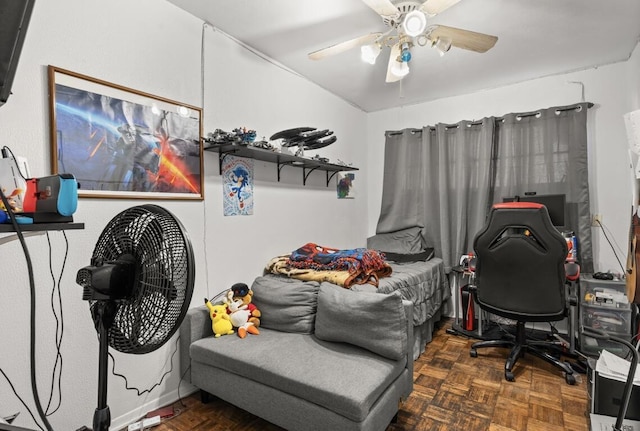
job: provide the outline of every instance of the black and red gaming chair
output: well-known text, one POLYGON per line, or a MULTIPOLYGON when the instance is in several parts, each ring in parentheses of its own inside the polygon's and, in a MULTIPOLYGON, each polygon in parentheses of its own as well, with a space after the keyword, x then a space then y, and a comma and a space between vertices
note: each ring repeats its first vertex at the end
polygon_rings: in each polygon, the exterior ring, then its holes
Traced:
POLYGON ((516 321, 515 339, 505 339, 476 342, 472 345, 470 353, 472 357, 477 357, 477 349, 485 347, 510 347, 511 351, 505 365, 505 378, 510 381, 514 380, 512 369, 518 359, 529 352, 564 370, 567 383, 575 384, 572 366, 550 354, 548 349, 558 348, 553 343, 528 339, 525 330, 525 322, 551 322, 563 320, 568 315, 565 266, 568 250, 566 239, 553 227, 546 207, 538 203, 522 202, 494 204, 489 215, 487 224, 474 238, 474 249, 476 256, 475 284, 471 291, 480 308, 496 315, 516 321))

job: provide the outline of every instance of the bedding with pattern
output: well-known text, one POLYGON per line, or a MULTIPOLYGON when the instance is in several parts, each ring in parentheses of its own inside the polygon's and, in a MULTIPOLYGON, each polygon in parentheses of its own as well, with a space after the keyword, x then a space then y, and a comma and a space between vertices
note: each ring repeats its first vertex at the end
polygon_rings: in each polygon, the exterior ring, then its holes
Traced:
POLYGON ((367 283, 377 286, 380 278, 391 274, 391 267, 384 261, 384 255, 376 251, 363 248, 341 250, 322 246, 312 243, 308 243, 288 254, 275 257, 266 265, 265 271, 274 274, 283 274, 296 279, 321 282, 326 281, 348 288, 354 285, 367 283))

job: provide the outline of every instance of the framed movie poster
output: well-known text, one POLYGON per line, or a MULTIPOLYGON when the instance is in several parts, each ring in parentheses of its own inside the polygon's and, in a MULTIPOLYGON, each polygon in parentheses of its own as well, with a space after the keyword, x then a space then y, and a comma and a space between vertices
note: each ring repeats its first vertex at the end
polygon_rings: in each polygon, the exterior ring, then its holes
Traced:
POLYGON ((55 67, 49 66, 50 113, 52 173, 72 173, 79 183, 79 197, 161 199, 203 199, 202 109, 55 67))

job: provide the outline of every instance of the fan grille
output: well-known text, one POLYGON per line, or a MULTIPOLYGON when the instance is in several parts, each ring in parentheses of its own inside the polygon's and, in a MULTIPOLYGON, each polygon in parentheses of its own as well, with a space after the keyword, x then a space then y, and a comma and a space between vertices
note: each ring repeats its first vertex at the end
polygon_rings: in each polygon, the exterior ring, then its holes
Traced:
MULTIPOLYGON (((190 241, 184 228, 174 216, 164 208, 154 205, 142 205, 125 210, 112 219, 104 229, 96 244, 93 257, 113 262, 124 255, 132 255, 135 260, 135 277, 129 293, 125 299, 117 300, 117 309, 108 333, 109 345, 116 350, 126 353, 142 354, 154 351, 165 343, 177 329, 184 317, 189 306, 192 294, 195 274, 193 252, 190 241)), ((96 301, 91 301, 90 305, 94 321, 96 318, 96 301)))

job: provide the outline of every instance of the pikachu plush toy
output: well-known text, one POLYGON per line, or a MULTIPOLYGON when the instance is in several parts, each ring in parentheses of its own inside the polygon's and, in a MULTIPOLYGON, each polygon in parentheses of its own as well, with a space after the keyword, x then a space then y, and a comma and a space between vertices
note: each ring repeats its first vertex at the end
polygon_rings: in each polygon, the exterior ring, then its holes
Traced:
POLYGON ((230 335, 234 333, 233 326, 231 322, 230 318, 227 312, 227 306, 224 304, 213 304, 205 297, 205 304, 209 310, 209 314, 212 321, 212 328, 216 338, 220 337, 222 335, 230 335))

